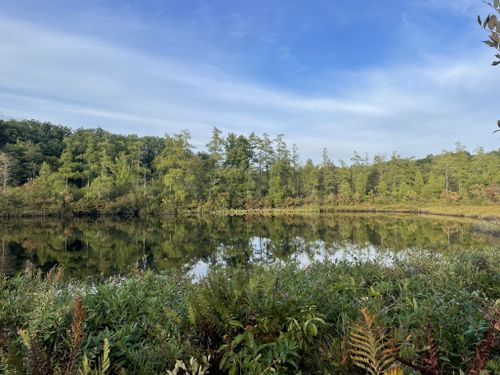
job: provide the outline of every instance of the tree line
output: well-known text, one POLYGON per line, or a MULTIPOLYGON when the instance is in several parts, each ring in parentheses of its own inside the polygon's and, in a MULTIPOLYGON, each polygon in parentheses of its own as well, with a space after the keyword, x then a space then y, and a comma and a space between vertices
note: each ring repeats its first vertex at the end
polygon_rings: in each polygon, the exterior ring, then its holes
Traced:
POLYGON ((372 158, 355 152, 349 161, 333 162, 325 148, 321 162, 301 161, 296 145, 288 147, 283 136, 223 134, 218 128, 213 128, 211 139, 204 150, 194 150, 188 130, 162 137, 112 134, 100 128, 72 130, 66 127, 30 120, 0 120, 0 213, 11 214, 35 211, 49 213, 118 213, 204 211, 235 209, 283 208, 302 206, 331 206, 369 203, 384 204, 432 202, 484 204, 500 202, 500 150, 486 152, 481 148, 471 152, 458 143, 455 150, 421 158, 403 157, 395 153, 390 156, 378 155, 372 158))

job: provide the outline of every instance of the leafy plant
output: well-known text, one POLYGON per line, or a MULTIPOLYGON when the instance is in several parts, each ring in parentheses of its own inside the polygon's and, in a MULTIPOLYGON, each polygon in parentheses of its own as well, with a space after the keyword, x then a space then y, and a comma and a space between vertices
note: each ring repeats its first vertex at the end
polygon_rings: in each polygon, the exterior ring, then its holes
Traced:
POLYGON ((19 330, 18 332, 21 338, 24 345, 28 351, 27 362, 30 370, 33 375, 52 375, 53 369, 49 361, 46 353, 36 337, 31 336, 26 330, 19 330))
POLYGON ((281 335, 275 342, 260 344, 257 343, 253 334, 248 327, 243 333, 239 334, 227 344, 221 346, 220 350, 224 353, 219 366, 221 370, 226 370, 230 375, 241 374, 265 374, 283 371, 288 365, 296 369, 298 366, 297 362, 300 357, 298 353, 299 348, 297 344, 289 340, 285 335, 281 335))
POLYGON ((388 369, 389 370, 384 371, 384 375, 403 375, 404 373, 403 368, 399 366, 395 366, 388 369))
POLYGON ((292 338, 298 343, 300 348, 307 351, 311 348, 318 333, 318 327, 326 324, 322 317, 318 317, 314 305, 301 310, 298 318, 288 318, 288 328, 287 335, 292 338))
POLYGON ((84 321, 85 317, 83 308, 83 304, 82 300, 80 296, 78 296, 75 301, 75 305, 74 309, 73 318, 70 331, 70 353, 66 368, 64 374, 71 375, 74 371, 74 367, 84 336, 84 321))
POLYGON ((496 319, 489 322, 489 326, 482 340, 477 347, 472 368, 469 371, 468 375, 480 375, 482 371, 486 367, 490 354, 491 349, 498 344, 499 340, 500 324, 500 320, 496 319))
POLYGON ((200 363, 197 358, 191 357, 187 364, 181 360, 177 360, 175 366, 173 370, 167 370, 167 375, 176 375, 180 374, 193 375, 203 375, 208 373, 209 371, 211 357, 203 356, 200 363))
POLYGON ((88 358, 86 354, 84 355, 81 367, 79 371, 79 375, 108 375, 110 368, 110 348, 108 339, 104 339, 103 350, 102 356, 98 359, 97 364, 95 369, 92 368, 91 363, 88 358))
POLYGON ((375 321, 375 316, 371 315, 366 307, 361 310, 362 320, 352 328, 350 335, 351 355, 351 359, 355 365, 366 370, 369 375, 380 375, 390 368, 395 360, 395 355, 396 351, 393 340, 389 339, 381 328, 376 326, 375 321))

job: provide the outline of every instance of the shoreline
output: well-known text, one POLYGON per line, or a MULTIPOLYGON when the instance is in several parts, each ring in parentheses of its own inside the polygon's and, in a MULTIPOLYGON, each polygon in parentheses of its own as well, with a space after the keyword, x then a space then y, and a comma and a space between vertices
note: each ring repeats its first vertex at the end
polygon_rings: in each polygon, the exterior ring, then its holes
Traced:
POLYGON ((211 214, 217 215, 238 216, 256 215, 267 216, 307 215, 319 215, 324 214, 347 213, 360 214, 364 213, 377 214, 401 214, 422 215, 448 217, 465 218, 476 219, 488 221, 495 221, 500 220, 500 205, 488 206, 437 206, 431 207, 427 206, 421 207, 382 205, 354 205, 352 206, 298 207, 294 208, 278 208, 256 209, 241 210, 235 209, 211 212, 211 214))
POLYGON ((407 206, 381 205, 354 205, 350 206, 307 206, 283 208, 228 209, 220 210, 189 210, 176 214, 169 212, 148 212, 136 214, 117 213, 83 212, 57 212, 27 211, 19 213, 4 213, 0 214, 0 219, 21 218, 45 218, 112 217, 129 218, 133 217, 164 216, 300 216, 333 214, 340 213, 345 214, 349 213, 356 214, 403 214, 433 216, 462 218, 466 218, 490 221, 500 221, 500 205, 480 206, 471 205, 457 206, 423 206, 419 207, 407 206))

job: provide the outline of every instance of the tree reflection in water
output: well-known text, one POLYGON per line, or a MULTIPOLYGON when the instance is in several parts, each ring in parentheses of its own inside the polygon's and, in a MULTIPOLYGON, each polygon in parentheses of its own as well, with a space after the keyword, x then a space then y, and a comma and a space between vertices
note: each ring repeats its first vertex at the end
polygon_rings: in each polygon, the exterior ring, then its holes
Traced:
POLYGON ((210 265, 223 264, 230 267, 243 266, 254 263, 297 262, 305 266, 314 261, 367 261, 376 260, 390 263, 394 258, 403 259, 407 251, 425 251, 437 254, 458 249, 470 249, 498 244, 500 240, 498 226, 478 221, 415 216, 389 215, 326 215, 303 217, 228 217, 120 219, 103 218, 62 220, 54 219, 9 219, 0 222, 0 272, 9 275, 22 271, 28 260, 45 271, 58 264, 64 266, 66 275, 80 277, 126 273, 134 264, 153 269, 176 269, 198 277, 204 274, 210 265))

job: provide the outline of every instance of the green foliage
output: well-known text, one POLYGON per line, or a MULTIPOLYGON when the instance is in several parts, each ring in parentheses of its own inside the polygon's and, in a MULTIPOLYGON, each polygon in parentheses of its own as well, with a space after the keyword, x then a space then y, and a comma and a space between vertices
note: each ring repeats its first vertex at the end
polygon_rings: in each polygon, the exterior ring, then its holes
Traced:
POLYGON ((197 359, 192 356, 187 364, 181 360, 177 360, 175 366, 173 370, 167 370, 167 375, 178 375, 181 369, 183 374, 192 375, 203 375, 209 373, 210 364, 209 362, 211 358, 209 357, 203 356, 200 364, 197 359))
POLYGON ((315 311, 315 307, 306 307, 299 312, 297 318, 293 317, 288 317, 288 326, 287 335, 297 342, 300 349, 306 352, 312 351, 315 345, 315 341, 318 335, 320 328, 327 323, 320 317, 319 317, 315 311))
POLYGON ((93 370, 86 354, 84 354, 81 368, 78 372, 79 375, 109 375, 111 365, 110 360, 110 350, 109 341, 106 339, 104 339, 103 350, 102 357, 100 357, 97 364, 93 370))
POLYGON ((239 334, 228 344, 223 345, 220 349, 224 354, 220 362, 220 369, 227 371, 229 375, 242 374, 247 374, 251 375, 275 373, 286 373, 287 366, 293 369, 298 369, 298 361, 301 357, 298 353, 298 345, 289 339, 283 333, 277 340, 268 343, 260 344, 256 341, 251 329, 245 329, 245 332, 239 334))
POLYGON ((490 371, 492 375, 499 375, 500 373, 500 357, 498 358, 487 361, 486 369, 490 371))
MULTIPOLYGON (((308 205, 328 207, 357 204, 425 203, 434 202, 449 204, 497 204, 500 200, 500 177, 497 166, 500 162, 500 153, 496 151, 485 153, 481 148, 470 154, 460 143, 455 150, 417 160, 393 154, 388 161, 382 156, 375 156, 373 161, 354 152, 349 165, 341 162, 337 166, 329 157, 325 148, 322 163, 314 164, 311 160, 301 163, 296 147, 289 148, 280 134, 272 141, 266 133, 261 137, 252 133, 248 137, 231 133, 225 136, 216 127, 205 151, 196 151, 190 143, 189 131, 163 137, 144 137, 115 135, 100 129, 78 129, 72 132, 66 128, 34 121, 11 121, 0 121, 0 128, 6 134, 0 145, 0 215, 91 214, 116 214, 209 212, 231 209, 285 208, 308 205)), ((490 17, 485 27, 495 19, 490 17)))
MULTIPOLYGON (((25 274, 0 279, 0 325, 10 345, 0 345, 2 365, 24 374, 31 364, 49 364, 51 369, 63 369, 72 356, 72 337, 77 333, 75 296, 80 295, 84 316, 84 337, 77 355, 76 368, 83 368, 85 354, 91 371, 102 369, 104 361, 103 342, 109 342, 109 367, 113 372, 123 368, 129 373, 155 374, 174 369, 178 360, 182 360, 187 368, 191 358, 210 357, 210 370, 222 368, 224 372, 249 373, 326 373, 352 374, 359 370, 349 358, 349 350, 370 359, 371 367, 385 370, 391 337, 397 342, 401 359, 410 363, 416 358, 435 358, 426 354, 430 347, 428 334, 423 327, 430 321, 433 327, 433 340, 437 346, 440 372, 448 374, 456 373, 476 363, 494 368, 499 349, 490 345, 497 335, 489 313, 495 300, 499 299, 500 262, 498 249, 443 253, 438 257, 430 253, 416 253, 391 265, 375 262, 346 263, 314 263, 305 270, 293 265, 259 266, 244 268, 213 269, 198 283, 173 273, 136 272, 128 276, 103 280, 64 280, 58 272, 53 272, 47 278, 29 268, 25 274), (22 329, 25 343, 36 344, 34 355, 23 345, 16 329, 22 329), (366 306, 371 313, 360 323, 358 310, 366 306), (391 336, 379 326, 391 328, 391 336), (18 358, 28 357, 25 361, 12 360, 18 358)), ((207 363, 198 361, 199 366, 205 367, 207 363)))
POLYGON ((361 310, 363 318, 362 322, 354 326, 350 334, 351 353, 351 357, 355 365, 364 369, 371 375, 380 375, 385 373, 391 367, 395 360, 395 350, 394 345, 381 329, 375 326, 375 317, 369 314, 367 307, 361 310))

